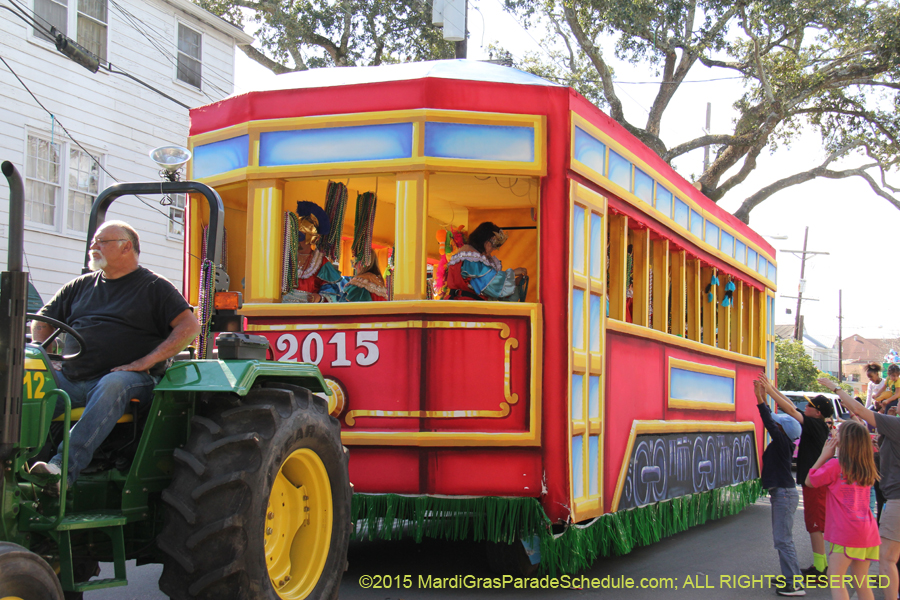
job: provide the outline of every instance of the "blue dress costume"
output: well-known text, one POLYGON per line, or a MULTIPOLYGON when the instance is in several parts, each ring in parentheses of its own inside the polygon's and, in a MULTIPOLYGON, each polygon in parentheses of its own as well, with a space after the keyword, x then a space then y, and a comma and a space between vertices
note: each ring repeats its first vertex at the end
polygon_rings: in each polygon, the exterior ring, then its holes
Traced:
POLYGON ((489 257, 467 245, 460 249, 448 262, 448 284, 451 299, 459 299, 519 302, 524 301, 527 290, 527 279, 523 277, 517 284, 514 269, 503 270, 501 261, 495 257, 489 257))

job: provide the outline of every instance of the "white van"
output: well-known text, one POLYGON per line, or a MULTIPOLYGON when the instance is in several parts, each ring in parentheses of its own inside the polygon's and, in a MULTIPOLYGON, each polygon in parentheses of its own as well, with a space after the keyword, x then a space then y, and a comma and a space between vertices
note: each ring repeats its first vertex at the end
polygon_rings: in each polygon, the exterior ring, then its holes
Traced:
POLYGON ((846 420, 850 418, 850 413, 844 408, 836 394, 830 393, 795 391, 782 391, 781 393, 789 399, 793 401, 797 409, 800 413, 804 412, 806 406, 812 398, 821 395, 829 399, 833 405, 834 409, 834 415, 842 420, 846 420))

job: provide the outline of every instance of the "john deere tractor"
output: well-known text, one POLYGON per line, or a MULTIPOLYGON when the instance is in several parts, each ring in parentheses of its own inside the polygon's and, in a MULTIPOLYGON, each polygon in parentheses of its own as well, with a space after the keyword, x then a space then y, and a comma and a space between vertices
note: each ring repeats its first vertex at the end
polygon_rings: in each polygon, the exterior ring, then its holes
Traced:
POLYGON ((65 466, 69 450, 68 429, 81 416, 57 384, 55 363, 76 357, 50 353, 60 331, 84 344, 77 332, 63 323, 25 313, 28 274, 22 270, 24 202, 22 180, 11 163, 3 162, 2 171, 10 185, 9 265, 0 282, 0 461, 0 599, 32 600, 80 598, 85 591, 126 585, 126 560, 135 558, 138 564, 163 563, 160 589, 174 599, 272 599, 336 598, 346 559, 350 528, 350 491, 347 450, 341 445, 339 423, 328 414, 328 388, 315 365, 266 361, 266 340, 242 333, 235 303, 217 303, 216 294, 228 288, 220 264, 224 204, 216 192, 202 183, 174 181, 115 185, 101 193, 93 206, 86 240, 90 240, 114 199, 135 194, 192 193, 204 196, 209 204, 206 283, 207 314, 201 316, 201 351, 198 357, 175 361, 157 386, 149 407, 134 402, 72 487, 61 486, 57 497, 52 476, 31 474, 28 466, 51 455, 60 443, 65 466), (41 345, 25 343, 28 318, 48 322, 57 332, 41 345), (97 579, 99 562, 114 563, 113 578, 97 579), (207 358, 212 339, 218 331, 218 358, 207 358), (66 409, 54 420, 57 402, 66 409))

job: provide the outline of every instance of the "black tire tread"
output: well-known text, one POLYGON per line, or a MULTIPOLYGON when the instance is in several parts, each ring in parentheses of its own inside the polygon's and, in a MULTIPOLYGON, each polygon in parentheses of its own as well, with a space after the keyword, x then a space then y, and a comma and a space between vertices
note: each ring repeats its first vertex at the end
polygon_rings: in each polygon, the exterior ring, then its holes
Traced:
POLYGON ((279 596, 270 583, 262 549, 263 523, 272 483, 283 458, 295 448, 306 447, 314 450, 326 466, 332 486, 334 523, 332 541, 324 571, 309 599, 336 598, 346 559, 350 528, 350 487, 348 479, 349 457, 340 442, 340 424, 327 414, 327 403, 302 387, 270 382, 254 388, 235 406, 233 394, 211 394, 206 402, 198 403, 190 438, 184 447, 176 452, 175 469, 171 484, 161 495, 167 507, 164 527, 156 543, 166 558, 159 588, 175 600, 278 600, 279 596), (312 437, 305 433, 311 425, 315 432, 312 437))

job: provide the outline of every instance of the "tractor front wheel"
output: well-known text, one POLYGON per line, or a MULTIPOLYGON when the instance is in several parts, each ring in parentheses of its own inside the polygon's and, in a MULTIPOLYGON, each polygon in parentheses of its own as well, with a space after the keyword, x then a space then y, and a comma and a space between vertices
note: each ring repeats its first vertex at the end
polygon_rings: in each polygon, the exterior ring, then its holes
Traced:
POLYGON ((191 437, 185 447, 175 451, 176 469, 171 485, 162 495, 169 510, 157 544, 167 555, 159 588, 176 600, 294 600, 335 598, 345 569, 350 530, 350 491, 347 453, 341 444, 339 423, 328 415, 326 402, 305 389, 285 384, 271 384, 267 387, 255 387, 236 407, 233 395, 214 396, 204 405, 198 406, 191 437))
POLYGON ((0 599, 7 600, 63 600, 63 592, 60 582, 53 570, 46 561, 36 554, 19 545, 7 542, 0 542, 0 599))

